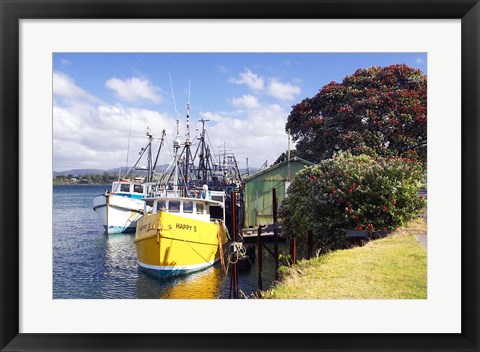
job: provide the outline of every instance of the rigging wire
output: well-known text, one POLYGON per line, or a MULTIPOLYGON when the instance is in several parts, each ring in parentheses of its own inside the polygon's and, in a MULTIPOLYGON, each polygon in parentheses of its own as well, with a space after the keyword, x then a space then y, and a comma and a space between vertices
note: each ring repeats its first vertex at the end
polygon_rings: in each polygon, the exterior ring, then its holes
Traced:
MULTIPOLYGON (((215 151, 211 148, 209 148, 210 153, 214 156, 213 157, 214 162, 217 162, 217 155, 216 157, 215 151)), ((206 135, 210 146, 213 145, 211 141, 207 130, 205 130, 205 135, 206 135)), ((221 161, 219 160, 218 160, 219 163, 221 161)))
POLYGON ((126 174, 128 170, 129 152, 130 142, 131 138, 131 134, 132 122, 133 116, 130 110, 128 109, 126 110, 129 112, 130 118, 130 123, 128 139, 127 150, 126 163, 126 167, 125 172, 126 174))

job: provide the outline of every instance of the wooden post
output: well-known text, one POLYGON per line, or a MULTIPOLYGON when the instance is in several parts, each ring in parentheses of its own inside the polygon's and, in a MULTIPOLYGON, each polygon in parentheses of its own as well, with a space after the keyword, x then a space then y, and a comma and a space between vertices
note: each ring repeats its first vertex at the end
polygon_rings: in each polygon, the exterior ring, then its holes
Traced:
POLYGON ((273 205, 272 203, 273 209, 273 221, 275 225, 274 232, 274 248, 275 270, 275 280, 278 280, 279 257, 278 244, 278 230, 276 226, 278 218, 277 209, 278 208, 277 203, 276 189, 274 187, 272 190, 273 205))
POLYGON ((258 280, 258 288, 259 290, 263 290, 262 274, 263 259, 262 251, 262 239, 261 241, 262 227, 260 226, 259 225, 257 234, 258 234, 257 250, 258 280))
POLYGON ((105 195, 106 199, 106 234, 109 235, 109 202, 110 195, 108 194, 105 195))
POLYGON ((292 261, 292 265, 296 264, 296 238, 291 238, 290 241, 290 254, 292 261))
MULTIPOLYGON (((232 234, 232 238, 233 242, 236 242, 237 223, 236 218, 236 196, 235 191, 231 191, 231 206, 232 234)), ((232 266, 231 279, 231 283, 230 292, 234 291, 233 292, 233 298, 236 299, 238 298, 238 278, 237 263, 233 263, 232 266)), ((229 294, 229 298, 231 297, 229 294)))
POLYGON ((309 259, 312 257, 313 249, 313 232, 310 228, 307 233, 307 259, 309 259))

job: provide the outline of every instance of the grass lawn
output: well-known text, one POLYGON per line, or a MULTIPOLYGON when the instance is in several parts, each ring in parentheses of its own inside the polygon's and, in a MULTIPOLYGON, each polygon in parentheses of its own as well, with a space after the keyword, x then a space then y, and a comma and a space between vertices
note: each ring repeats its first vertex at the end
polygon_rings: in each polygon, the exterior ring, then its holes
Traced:
POLYGON ((427 252, 415 238, 414 235, 426 231, 426 221, 422 218, 415 221, 385 238, 369 242, 365 246, 344 250, 339 250, 314 259, 301 261, 294 267, 284 268, 283 277, 280 283, 271 290, 264 293, 264 298, 286 299, 427 299, 427 252))

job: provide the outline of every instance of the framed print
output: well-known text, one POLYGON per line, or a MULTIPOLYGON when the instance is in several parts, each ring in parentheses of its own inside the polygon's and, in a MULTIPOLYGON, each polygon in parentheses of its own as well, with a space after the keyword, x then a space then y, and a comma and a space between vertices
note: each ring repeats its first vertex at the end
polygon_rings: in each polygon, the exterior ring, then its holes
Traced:
MULTIPOLYGON (((479 251, 478 236, 479 1, 322 1, 180 1, 13 1, 1 0, 1 156, 1 291, 0 344, 2 350, 228 350, 478 350, 479 251), (265 247, 264 267, 294 260, 297 242, 280 244, 282 254, 278 260, 278 225, 276 209, 268 212, 271 203, 284 198, 295 199, 290 174, 316 163, 316 153, 326 153, 333 163, 342 158, 342 144, 355 138, 358 149, 370 140, 358 131, 354 133, 353 111, 362 111, 358 126, 377 123, 374 102, 386 98, 399 112, 382 122, 384 135, 398 127, 403 134, 379 143, 378 159, 397 164, 424 160, 418 183, 428 183, 428 211, 424 217, 430 240, 417 252, 406 252, 399 263, 412 266, 423 274, 416 291, 390 295, 377 286, 366 295, 281 297, 273 275, 262 282, 273 299, 258 294, 262 259, 253 262, 248 281, 240 274, 243 299, 227 299, 238 295, 238 273, 221 280, 221 265, 192 274, 198 280, 157 279, 206 268, 223 257, 222 237, 233 239, 267 223, 275 242, 246 246, 246 251, 265 247), (304 125, 322 131, 323 137, 302 151, 303 136, 293 115, 303 116, 320 105, 319 112, 304 125), (244 231, 233 225, 241 196, 233 192, 229 198, 215 188, 220 178, 223 189, 246 185, 244 231), (324 129, 333 110, 337 119, 350 118, 346 134, 328 146, 331 130, 324 129), (278 187, 267 199, 259 195, 275 170, 289 172, 281 192, 278 187), (381 80, 378 96, 361 96, 357 81, 375 76, 381 80), (224 165, 207 169, 208 154, 224 155, 224 165), (415 156, 383 154, 397 145, 416 152, 415 156), (408 131, 418 128, 424 132, 410 149, 408 131), (401 91, 388 92, 391 76, 404 85, 401 91), (339 100, 345 87, 357 98, 348 103, 339 100), (126 205, 130 204, 127 224, 115 211, 126 205), (290 132, 300 155, 290 158, 290 132), (148 216, 131 219, 136 203, 148 216), (201 237, 191 240, 199 228, 203 234, 211 233, 211 243, 201 237), (227 162, 241 170, 228 175, 227 162), (182 242, 182 247, 167 246, 165 240, 182 242), (158 170, 165 183, 151 181, 158 170), (171 162, 161 154, 167 150, 175 156, 171 162), (194 221, 208 217, 210 227, 194 221), (202 252, 205 245, 214 243, 212 252, 202 252), (216 283, 207 290, 199 281, 216 283), (249 175, 237 184, 234 177, 249 175), (188 164, 197 157, 205 162, 188 164), (392 95, 403 103, 392 103, 392 95), (173 193, 180 201, 168 199, 173 193), (167 215, 176 221, 167 224, 167 215), (132 230, 136 235, 120 234, 132 230)), ((381 232, 395 231, 396 202, 387 191, 375 211, 379 222, 373 225, 351 205, 357 182, 343 190, 329 183, 354 177, 343 171, 322 181, 329 186, 325 197, 340 204, 348 220, 347 236, 382 237, 381 232)), ((423 210, 426 194, 406 188, 399 189, 402 201, 423 210)), ((304 179, 320 194, 319 173, 304 179)), ((313 256, 310 244, 306 245, 307 258, 313 256)))

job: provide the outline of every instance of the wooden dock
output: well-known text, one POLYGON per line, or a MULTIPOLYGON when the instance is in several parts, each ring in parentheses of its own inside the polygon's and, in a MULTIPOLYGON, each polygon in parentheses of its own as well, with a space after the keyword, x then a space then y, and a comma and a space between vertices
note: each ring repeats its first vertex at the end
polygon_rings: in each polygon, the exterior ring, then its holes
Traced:
MULTIPOLYGON (((265 227, 262 227, 262 231, 261 236, 262 240, 273 240, 274 236, 274 229, 278 229, 278 237, 279 241, 285 241, 285 237, 283 235, 281 225, 277 224, 273 224, 265 227)), ((254 241, 258 239, 258 227, 254 228, 246 228, 242 229, 242 236, 245 242, 250 242, 254 241)))

